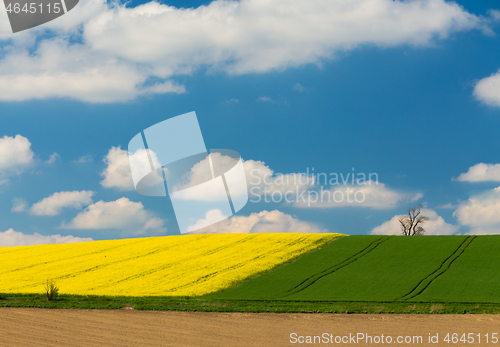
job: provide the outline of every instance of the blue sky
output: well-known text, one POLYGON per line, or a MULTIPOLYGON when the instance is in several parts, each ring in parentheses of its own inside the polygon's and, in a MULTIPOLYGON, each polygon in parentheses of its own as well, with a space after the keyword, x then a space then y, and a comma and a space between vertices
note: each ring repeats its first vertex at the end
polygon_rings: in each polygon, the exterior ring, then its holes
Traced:
MULTIPOLYGON (((374 1, 368 14, 370 27, 356 13, 363 10, 364 1, 355 1, 345 14, 336 0, 332 2, 332 17, 317 15, 325 10, 313 0, 308 11, 326 23, 315 28, 293 10, 304 6, 293 0, 277 20, 277 2, 262 9, 255 0, 235 2, 236 10, 206 1, 164 2, 145 10, 158 17, 151 30, 151 40, 143 43, 132 38, 134 29, 123 30, 122 21, 136 27, 139 36, 146 20, 135 12, 143 3, 133 2, 115 7, 97 1, 83 0, 66 16, 23 34, 2 35, 0 62, 0 136, 6 152, 9 139, 20 135, 29 141, 34 158, 26 165, 11 157, 0 161, 0 232, 13 231, 0 237, 4 245, 27 242, 56 242, 60 239, 29 238, 33 233, 103 239, 156 235, 174 235, 180 233, 169 198, 145 197, 120 185, 105 187, 101 182, 110 162, 103 162, 112 147, 126 148, 131 138, 140 131, 168 118, 195 110, 207 147, 238 150, 244 160, 260 161, 276 173, 302 173, 311 168, 324 173, 376 172, 383 187, 376 191, 369 206, 323 206, 304 208, 282 203, 249 203, 238 214, 241 223, 275 224, 276 231, 309 225, 312 231, 329 231, 349 234, 398 233, 396 216, 420 202, 430 217, 429 234, 500 233, 500 218, 495 216, 500 197, 495 189, 500 183, 498 132, 500 125, 500 78, 495 75, 500 68, 500 12, 496 1, 374 1), (263 38, 259 28, 234 25, 234 38, 226 36, 196 8, 204 3, 209 13, 245 23, 256 8, 264 26, 295 24, 289 30, 266 31, 269 36, 263 38), (136 224, 128 228, 104 220, 97 224, 75 223, 102 207, 110 217, 136 213, 136 224), (56 212, 36 214, 31 206, 55 193, 93 191, 93 195, 66 196, 56 212), (180 33, 182 40, 166 39, 168 44, 155 45, 154 36, 180 33), (195 29, 213 29, 214 41, 197 47, 207 34, 195 29), (194 22, 183 21, 181 8, 193 7, 194 22), (144 230, 141 225, 152 219, 160 222, 155 230, 144 230), (108 26, 103 28, 95 18, 111 13, 108 26), (123 205, 111 203, 126 197, 129 210, 118 211, 123 205), (171 17, 161 17, 166 5, 175 7, 171 17), (58 154, 53 162, 47 162, 54 152, 58 154), (180 26, 175 31, 169 20, 180 26), (281 211, 272 215, 260 212, 281 211), (387 22, 385 11, 392 13, 387 22)), ((230 231, 231 223, 220 230, 230 231)))

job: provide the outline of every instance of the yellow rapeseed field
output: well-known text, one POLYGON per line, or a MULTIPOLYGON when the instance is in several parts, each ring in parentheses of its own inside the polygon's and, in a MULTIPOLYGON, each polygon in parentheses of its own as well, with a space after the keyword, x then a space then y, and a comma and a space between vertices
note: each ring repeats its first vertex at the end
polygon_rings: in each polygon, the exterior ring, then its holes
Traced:
POLYGON ((198 296, 224 289, 250 276, 270 269, 299 255, 319 247, 342 234, 303 234, 279 233, 277 234, 227 234, 172 236, 62 244, 0 248, 0 293, 44 293, 43 287, 47 279, 54 279, 59 287, 62 294, 143 296, 151 295, 186 296, 198 296))

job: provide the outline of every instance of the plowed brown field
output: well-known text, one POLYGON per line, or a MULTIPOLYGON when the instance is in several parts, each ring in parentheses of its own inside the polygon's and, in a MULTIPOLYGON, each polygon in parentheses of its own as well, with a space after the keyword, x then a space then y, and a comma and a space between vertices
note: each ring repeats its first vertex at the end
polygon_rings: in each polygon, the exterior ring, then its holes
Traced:
MULTIPOLYGON (((469 333, 482 334, 500 333, 500 316, 492 315, 422 315, 318 314, 224 313, 182 312, 159 312, 124 310, 84 310, 62 309, 0 308, 0 346, 83 346, 87 347, 98 346, 275 346, 312 345, 305 343, 291 343, 290 334, 295 333, 299 336, 313 336, 325 333, 342 336, 351 334, 362 333, 374 336, 389 335, 394 339, 398 336, 423 336, 423 343, 417 346, 452 346, 457 344, 442 342, 446 333, 469 333), (439 334, 439 344, 428 344, 428 334, 434 335, 439 334)), ((491 339, 487 345, 483 334, 481 344, 467 342, 467 346, 483 346, 492 345, 491 339)), ((380 346, 382 343, 371 344, 360 341, 357 345, 364 346, 380 346)), ((338 344, 334 343, 315 344, 343 346, 352 345, 343 343, 338 344)), ((402 344, 411 347, 417 344, 402 344)))

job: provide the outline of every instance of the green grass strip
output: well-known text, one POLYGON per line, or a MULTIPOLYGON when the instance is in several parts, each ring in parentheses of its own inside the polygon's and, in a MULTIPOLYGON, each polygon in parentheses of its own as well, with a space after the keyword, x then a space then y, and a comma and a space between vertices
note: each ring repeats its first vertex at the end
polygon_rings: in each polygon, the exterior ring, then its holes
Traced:
POLYGON ((48 301, 44 295, 30 294, 0 294, 0 307, 24 307, 62 309, 125 309, 167 311, 193 311, 216 312, 248 312, 303 313, 400 313, 427 314, 500 314, 500 304, 480 303, 462 303, 440 302, 427 303, 409 302, 377 302, 361 301, 357 302, 339 301, 283 301, 261 300, 207 300, 203 298, 171 297, 127 297, 63 295, 52 301, 48 301))

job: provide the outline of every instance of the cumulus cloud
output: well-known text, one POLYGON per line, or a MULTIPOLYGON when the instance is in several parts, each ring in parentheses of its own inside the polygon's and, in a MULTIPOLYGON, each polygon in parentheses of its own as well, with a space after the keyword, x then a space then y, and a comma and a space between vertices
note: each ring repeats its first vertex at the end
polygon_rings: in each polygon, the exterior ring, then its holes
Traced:
POLYGON ((214 224, 218 222, 227 218, 227 216, 223 215, 221 211, 217 209, 212 209, 214 210, 209 210, 206 214, 204 219, 197 220, 195 224, 189 226, 187 230, 198 230, 214 224))
POLYGON ((81 209, 82 207, 93 203, 92 196, 96 193, 92 191, 65 191, 61 192, 57 192, 48 197, 47 197, 32 205, 30 209, 30 214, 40 216, 54 216, 60 214, 64 208, 68 208, 81 209))
POLYGON ((390 209, 396 207, 400 201, 417 201, 424 196, 420 193, 403 193, 387 188, 385 184, 378 182, 369 181, 364 184, 356 185, 344 185, 324 190, 316 188, 310 190, 295 198, 292 206, 304 208, 331 208, 351 206, 352 207, 364 207, 376 209, 390 209))
POLYGON ((24 234, 21 232, 14 231, 12 228, 4 232, 0 232, 0 247, 24 246, 31 245, 66 243, 82 242, 91 241, 94 239, 90 238, 85 238, 75 237, 71 235, 63 236, 59 234, 51 235, 42 235, 38 233, 30 234, 24 234))
POLYGON ((460 174, 456 180, 459 181, 475 182, 490 181, 500 181, 500 164, 493 164, 479 163, 469 168, 469 170, 465 173, 460 174))
POLYGON ((192 73, 201 68, 233 74, 260 73, 313 63, 318 64, 342 51, 352 50, 363 45, 388 47, 405 44, 416 46, 427 46, 456 32, 474 29, 488 30, 487 21, 466 11, 456 3, 442 0, 417 0, 409 1, 375 0, 333 1, 269 0, 214 1, 207 5, 196 8, 178 8, 155 2, 149 2, 136 7, 128 7, 124 4, 108 3, 98 0, 89 0, 64 16, 48 23, 32 32, 41 33, 43 29, 49 28, 59 35, 54 38, 26 39, 24 45, 33 44, 28 48, 9 47, 0 62, 0 100, 20 100, 55 97, 67 97, 89 102, 119 102, 133 99, 141 95, 156 93, 184 93, 186 88, 173 82, 176 76, 192 73), (150 79, 161 80, 155 84, 147 84, 150 79))
POLYGON ((94 161, 94 157, 91 155, 90 154, 82 156, 76 160, 73 160, 72 162, 81 164, 82 163, 90 163, 94 161))
POLYGON ((115 188, 121 190, 134 190, 134 186, 129 162, 128 153, 126 150, 122 150, 120 146, 116 147, 112 147, 108 152, 108 153, 103 160, 107 167, 101 175, 104 179, 100 182, 103 187, 108 188, 115 188))
POLYGON ((494 106, 500 107, 500 70, 488 77, 479 80, 475 86, 473 93, 477 100, 489 105, 494 106))
POLYGON ((85 210, 81 212, 71 221, 68 224, 64 223, 60 227, 68 229, 114 229, 121 230, 122 235, 161 234, 167 232, 164 224, 164 220, 154 216, 151 212, 146 211, 142 203, 130 201, 128 198, 123 197, 115 201, 108 202, 100 201, 88 206, 85 210))
POLYGON ((277 173, 262 161, 249 160, 245 160, 243 164, 250 195, 254 196, 261 196, 266 194, 266 190, 270 192, 279 192, 284 193, 288 191, 295 191, 302 192, 306 190, 311 186, 315 184, 314 178, 306 173, 277 173))
MULTIPOLYGON (((131 163, 135 171, 134 173, 134 177, 142 177, 151 172, 151 166, 148 157, 151 157, 154 167, 159 167, 163 166, 160 164, 156 155, 153 151, 148 150, 149 155, 144 155, 145 149, 138 149, 135 153, 129 154, 127 150, 122 150, 120 146, 116 147, 112 147, 104 158, 103 160, 107 167, 100 175, 104 178, 100 182, 103 187, 108 188, 114 188, 123 191, 134 190, 134 183, 131 170, 131 163)), ((153 186, 159 182, 163 181, 163 177, 158 176, 159 174, 156 170, 153 175, 148 178, 145 182, 140 182, 143 184, 152 184, 153 186)))
POLYGON ((196 231, 196 233, 270 233, 279 232, 302 233, 313 233, 328 232, 326 230, 313 223, 301 221, 289 215, 277 210, 271 211, 262 211, 257 213, 253 213, 249 216, 234 216, 229 219, 224 220, 216 224, 210 225, 213 220, 221 220, 216 218, 222 213, 217 210, 207 211, 206 218, 198 221, 195 225, 199 227, 209 226, 196 231))
POLYGON ((379 209, 389 209, 395 207, 402 201, 417 201, 424 196, 420 193, 410 193, 400 192, 389 188, 383 183, 370 180, 370 175, 350 173, 344 174, 332 173, 327 175, 326 173, 292 173, 286 174, 276 173, 263 162, 259 161, 247 160, 244 165, 249 191, 249 199, 253 202, 267 201, 291 203, 293 207, 304 208, 333 208, 351 206, 379 209), (325 187, 319 186, 321 184, 329 184, 325 187))
POLYGON ((27 138, 17 134, 15 137, 4 136, 3 138, 0 138, 0 176, 5 176, 15 174, 19 174, 23 172, 34 164, 34 154, 31 148, 31 143, 27 138))
MULTIPOLYGON (((454 225, 446 223, 442 217, 437 214, 434 210, 428 209, 422 209, 421 211, 422 215, 429 217, 428 221, 424 222, 423 226, 425 229, 425 235, 450 235, 458 232, 459 226, 454 225)), ((401 226, 398 220, 405 215, 397 215, 385 222, 371 231, 371 235, 402 235, 401 226)))
POLYGON ((321 58, 329 57, 335 49, 351 49, 362 44, 389 46, 407 43, 415 45, 427 45, 434 38, 446 38, 450 33, 482 26, 481 18, 467 12, 457 4, 438 0, 418 0, 406 2, 382 0, 330 1, 326 2, 318 0, 307 1, 291 0, 284 3, 279 0, 243 0, 238 2, 214 1, 208 5, 193 9, 180 9, 156 3, 148 3, 134 8, 118 7, 111 11, 103 13, 92 20, 85 27, 84 36, 93 49, 110 52, 119 52, 120 56, 139 62, 156 62, 163 60, 172 71, 184 71, 200 65, 210 65, 233 73, 262 72, 316 62, 321 58))
POLYGON ((300 84, 301 83, 296 83, 292 88, 293 90, 298 92, 301 93, 305 91, 305 87, 300 84))
POLYGON ((56 152, 55 152, 50 155, 48 160, 46 161, 49 165, 53 164, 58 160, 60 160, 60 155, 56 152))
MULTIPOLYGON (((314 184, 313 178, 304 173, 298 173, 286 174, 276 173, 271 169, 263 161, 243 160, 243 168, 247 182, 247 186, 251 195, 255 197, 259 197, 265 194, 275 192, 275 191, 284 193, 290 190, 302 192, 308 189, 308 186, 314 184)), ((194 165, 184 179, 179 184, 174 187, 174 190, 180 190, 195 186, 212 179, 208 156, 202 160, 194 165)), ((212 153, 211 155, 213 162, 218 164, 217 168, 219 172, 226 172, 236 164, 238 160, 229 156, 218 153, 212 153)), ((190 199, 194 199, 212 201, 215 197, 216 192, 213 187, 207 187, 207 191, 197 191, 195 196, 189 196, 190 199)), ((232 195, 239 195, 241 192, 237 189, 244 188, 244 186, 233 187, 232 195)), ((222 198, 227 199, 226 194, 222 198)))
POLYGON ((172 81, 165 81, 162 85, 142 86, 149 74, 134 63, 121 61, 107 55, 91 51, 88 46, 81 44, 71 44, 63 39, 42 40, 34 54, 25 49, 16 48, 6 55, 4 59, 0 60, 0 100, 8 100, 21 101, 31 99, 42 99, 50 97, 67 97, 89 102, 97 103, 130 100, 141 94, 162 93, 170 92, 179 93, 184 92, 184 87, 175 85, 172 81))
POLYGON ((500 10, 490 9, 488 12, 492 19, 496 21, 500 20, 500 10))
POLYGON ((451 203, 447 203, 447 204, 438 205, 437 208, 446 209, 454 210, 455 209, 459 206, 451 203))
POLYGON ((461 203, 453 214, 462 225, 470 226, 470 234, 500 234, 500 213, 497 212, 500 211, 500 186, 494 189, 471 197, 465 202, 461 203))
MULTIPOLYGON (((346 174, 333 173, 329 174, 323 173, 276 173, 262 161, 244 160, 243 167, 247 181, 249 202, 262 202, 287 203, 299 208, 321 208, 362 207, 376 209, 388 209, 396 207, 400 202, 409 201, 417 201, 424 196, 420 193, 412 193, 402 192, 388 188, 385 184, 367 179, 370 177, 377 178, 376 173, 373 177, 368 174, 350 172, 346 174), (328 185, 325 188, 319 183, 328 185)), ((207 157, 193 166, 185 181, 173 189, 180 190, 194 186, 210 180, 211 176, 207 157)), ((218 200, 217 193, 214 187, 209 186, 204 190, 199 190, 184 197, 191 200, 208 201, 218 200)), ((220 163, 220 171, 225 172, 235 165, 236 159, 217 153, 212 154, 214 162, 220 163)), ((236 188, 231 192, 232 196, 240 196, 236 188)), ((227 199, 224 193, 219 199, 227 199)))
POLYGON ((13 208, 12 206, 11 212, 22 212, 26 211, 27 207, 27 203, 24 199, 16 198, 13 201, 13 208))
POLYGON ((260 97, 255 101, 260 102, 268 102, 272 103, 273 101, 273 99, 269 97, 265 96, 262 96, 260 97))

